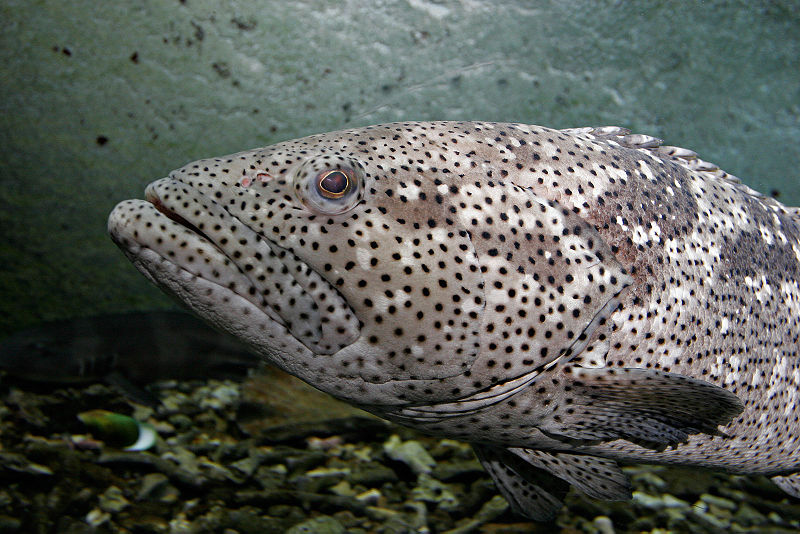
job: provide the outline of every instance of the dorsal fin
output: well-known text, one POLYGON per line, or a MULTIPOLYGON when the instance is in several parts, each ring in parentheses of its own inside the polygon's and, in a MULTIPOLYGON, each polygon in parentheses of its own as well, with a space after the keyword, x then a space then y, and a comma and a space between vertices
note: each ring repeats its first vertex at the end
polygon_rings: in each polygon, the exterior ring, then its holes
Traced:
POLYGON ((643 150, 662 158, 671 160, 691 171, 705 174, 733 185, 742 192, 757 199, 779 213, 786 214, 800 224, 800 207, 788 207, 773 198, 755 190, 742 183, 739 178, 724 171, 716 164, 700 159, 696 152, 685 148, 668 145, 664 145, 661 139, 643 134, 633 134, 626 128, 615 126, 568 128, 560 131, 573 135, 590 135, 594 137, 607 139, 627 148, 643 150))

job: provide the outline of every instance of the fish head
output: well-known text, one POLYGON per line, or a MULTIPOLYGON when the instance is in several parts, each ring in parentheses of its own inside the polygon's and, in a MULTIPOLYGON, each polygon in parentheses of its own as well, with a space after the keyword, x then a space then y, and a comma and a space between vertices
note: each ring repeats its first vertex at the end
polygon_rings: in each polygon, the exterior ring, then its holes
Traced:
POLYGON ((518 139, 545 140, 552 135, 485 123, 398 123, 316 135, 238 154, 194 162, 147 186, 146 199, 121 202, 108 219, 111 236, 144 274, 212 324, 236 335, 274 364, 323 390, 360 405, 448 402, 540 372, 545 365, 581 352, 595 328, 616 308, 616 297, 631 281, 592 226, 530 184, 514 182, 537 156, 518 139))
POLYGON ((483 282, 468 232, 451 213, 452 207, 442 200, 450 187, 443 179, 420 180, 418 159, 407 150, 394 152, 411 134, 392 128, 380 127, 318 135, 269 147, 191 163, 146 187, 146 199, 120 202, 108 218, 111 237, 146 276, 211 323, 239 337, 273 363, 325 391, 346 397, 364 393, 364 385, 401 380, 436 380, 465 372, 479 354, 478 321, 484 305, 483 282))

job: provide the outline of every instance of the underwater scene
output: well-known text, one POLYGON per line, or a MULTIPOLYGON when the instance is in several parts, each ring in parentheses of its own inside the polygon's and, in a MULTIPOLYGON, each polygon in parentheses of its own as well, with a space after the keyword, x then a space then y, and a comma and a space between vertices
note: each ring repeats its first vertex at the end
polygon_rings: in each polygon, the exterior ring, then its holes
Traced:
POLYGON ((800 6, 791 1, 694 2, 413 0, 387 1, 160 0, 104 2, 4 1, 0 12, 0 533, 691 533, 800 531, 800 179, 800 6))

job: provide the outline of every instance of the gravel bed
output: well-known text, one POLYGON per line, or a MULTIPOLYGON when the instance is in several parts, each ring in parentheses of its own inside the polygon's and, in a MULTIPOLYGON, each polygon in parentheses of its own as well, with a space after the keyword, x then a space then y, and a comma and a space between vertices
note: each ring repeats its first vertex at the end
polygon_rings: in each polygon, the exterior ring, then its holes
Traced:
POLYGON ((743 477, 699 470, 648 466, 625 466, 635 488, 632 502, 610 503, 590 500, 571 490, 562 512, 551 523, 534 523, 513 515, 465 443, 426 436, 388 423, 331 399, 289 376, 267 368, 242 383, 226 381, 163 382, 152 387, 163 403, 155 409, 132 404, 108 386, 97 384, 83 388, 21 387, 3 377, 0 387, 0 532, 49 533, 375 533, 550 533, 677 532, 706 533, 729 532, 787 533, 800 531, 800 504, 784 495, 764 477, 743 477), (159 436, 154 446, 146 451, 128 451, 106 445, 75 416, 99 408, 128 415, 154 426, 159 436))

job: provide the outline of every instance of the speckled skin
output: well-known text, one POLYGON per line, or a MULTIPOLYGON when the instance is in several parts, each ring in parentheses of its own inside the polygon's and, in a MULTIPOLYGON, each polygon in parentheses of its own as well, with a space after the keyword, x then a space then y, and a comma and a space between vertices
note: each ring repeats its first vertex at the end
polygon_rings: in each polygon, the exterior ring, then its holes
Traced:
MULTIPOLYGON (((239 336, 275 364, 324 391, 393 420, 435 434, 468 440, 516 510, 541 520, 558 508, 561 496, 531 474, 544 472, 599 498, 625 498, 628 486, 612 459, 688 464, 776 476, 798 472, 797 344, 800 333, 800 227, 797 211, 756 193, 688 150, 660 145, 660 140, 612 127, 559 130, 515 124, 431 122, 390 124, 323 134, 187 165, 148 187, 147 200, 121 202, 109 218, 110 234, 143 273, 206 319, 239 336), (347 191, 327 191, 346 182, 347 191), (336 181, 320 182, 331 171, 336 181)), ((793 476, 775 480, 796 495, 793 476)))

